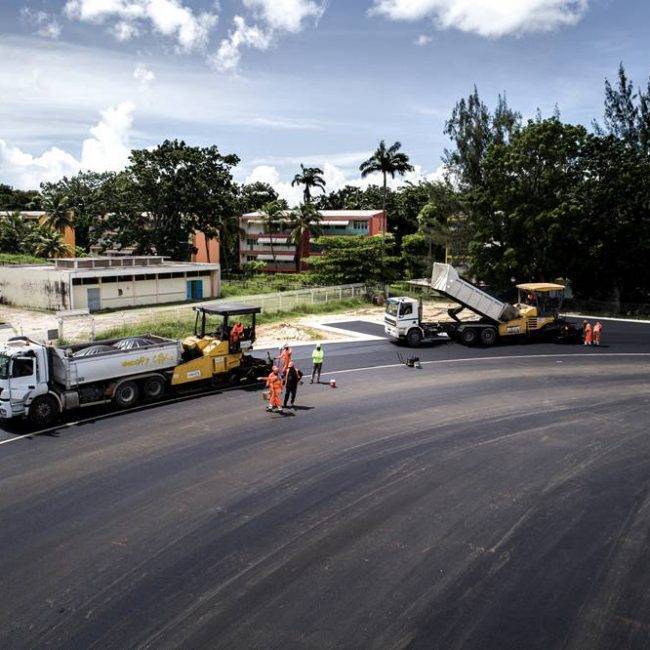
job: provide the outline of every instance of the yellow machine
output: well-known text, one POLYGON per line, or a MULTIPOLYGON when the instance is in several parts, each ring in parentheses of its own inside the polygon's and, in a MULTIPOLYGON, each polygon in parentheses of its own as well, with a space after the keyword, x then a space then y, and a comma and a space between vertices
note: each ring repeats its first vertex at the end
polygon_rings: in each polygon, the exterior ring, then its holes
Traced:
POLYGON ((243 381, 251 379, 270 370, 268 362, 250 356, 256 333, 256 315, 261 312, 261 308, 249 306, 242 303, 232 303, 223 305, 216 304, 194 307, 196 314, 194 334, 183 340, 183 362, 174 368, 171 382, 171 386, 176 386, 209 380, 216 384, 235 385, 243 381))
POLYGON ((518 312, 518 316, 503 323, 499 324, 499 335, 503 337, 515 335, 530 335, 552 328, 558 324, 559 312, 564 295, 565 288, 563 285, 548 283, 528 283, 517 285, 519 293, 518 301, 514 306, 518 312))

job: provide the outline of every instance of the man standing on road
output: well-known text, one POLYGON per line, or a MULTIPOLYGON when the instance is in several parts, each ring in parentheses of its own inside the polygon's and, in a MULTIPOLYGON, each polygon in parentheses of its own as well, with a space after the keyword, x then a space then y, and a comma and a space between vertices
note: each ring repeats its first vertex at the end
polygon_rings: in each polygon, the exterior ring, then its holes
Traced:
POLYGON ((313 365, 311 379, 310 383, 313 384, 315 377, 318 384, 320 382, 321 372, 324 359, 324 351, 321 344, 317 344, 316 348, 312 351, 312 361, 313 365))
POLYGON ((294 362, 289 362, 287 370, 284 378, 285 392, 283 408, 287 408, 289 401, 292 408, 294 407, 298 386, 304 374, 297 368, 295 366, 294 362))
POLYGON ((266 380, 266 382, 269 398, 269 404, 266 409, 269 411, 274 411, 278 412, 281 411, 281 403, 282 381, 279 375, 279 369, 275 365, 266 380))

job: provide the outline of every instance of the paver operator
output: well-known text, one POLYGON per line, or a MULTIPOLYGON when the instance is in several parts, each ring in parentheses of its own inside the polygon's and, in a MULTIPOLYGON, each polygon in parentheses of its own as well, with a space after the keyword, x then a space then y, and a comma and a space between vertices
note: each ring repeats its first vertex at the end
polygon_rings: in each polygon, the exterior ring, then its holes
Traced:
POLYGON ((312 363, 313 365, 311 379, 310 383, 314 384, 314 379, 316 379, 317 383, 320 383, 321 372, 324 359, 324 351, 321 344, 317 344, 316 348, 312 351, 312 363))

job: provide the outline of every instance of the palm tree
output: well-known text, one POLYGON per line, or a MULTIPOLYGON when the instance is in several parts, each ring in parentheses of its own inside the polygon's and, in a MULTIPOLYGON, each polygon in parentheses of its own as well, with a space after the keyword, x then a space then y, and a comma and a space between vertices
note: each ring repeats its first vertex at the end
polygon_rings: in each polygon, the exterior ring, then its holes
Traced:
POLYGON ((387 194, 387 176, 390 175, 393 179, 397 173, 401 176, 414 169, 410 163, 407 155, 399 151, 401 143, 396 141, 391 147, 387 149, 384 140, 381 140, 379 146, 369 159, 363 162, 359 167, 363 179, 373 173, 380 172, 383 176, 383 191, 382 210, 386 210, 387 194))
POLYGON ((277 265, 275 252, 273 244, 273 231, 277 229, 284 216, 285 209, 284 204, 280 201, 271 201, 263 206, 260 212, 260 216, 263 224, 264 233, 269 235, 269 242, 270 244, 272 258, 274 269, 277 265))
POLYGON ((301 163, 301 171, 294 176, 291 185, 304 185, 303 195, 305 203, 311 203, 311 188, 317 188, 325 192, 325 181, 323 177, 323 170, 317 167, 309 167, 307 168, 301 163))
POLYGON ((59 257, 72 254, 70 248, 64 241, 61 233, 48 224, 42 224, 34 227, 30 235, 32 253, 39 257, 48 258, 59 257))
POLYGON ((62 232, 68 227, 73 226, 74 216, 69 197, 62 194, 48 195, 43 198, 42 207, 47 215, 47 222, 55 229, 62 232))
POLYGON ((302 257, 302 244, 307 233, 314 236, 320 235, 322 231, 320 223, 322 217, 317 209, 313 207, 310 203, 305 203, 292 211, 291 215, 290 224, 291 231, 290 235, 290 239, 295 246, 296 253, 295 256, 296 272, 300 272, 301 261, 302 257))

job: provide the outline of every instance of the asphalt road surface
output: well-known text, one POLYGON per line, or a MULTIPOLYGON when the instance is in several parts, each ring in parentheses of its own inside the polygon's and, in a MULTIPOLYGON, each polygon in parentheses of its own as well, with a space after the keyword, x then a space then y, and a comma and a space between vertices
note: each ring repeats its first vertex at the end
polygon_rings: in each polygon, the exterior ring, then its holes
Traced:
MULTIPOLYGON (((299 391, 300 410, 285 416, 265 413, 260 392, 236 390, 82 423, 39 436, 0 435, 0 648, 174 648, 560 648, 649 647, 650 639, 650 325, 605 322, 605 349, 547 344, 501 346, 487 350, 444 344, 418 350, 423 370, 395 366, 397 348, 386 341, 326 345, 326 369, 339 388, 305 384, 299 391)), ((295 348, 299 366, 309 354, 309 348, 295 348)))

